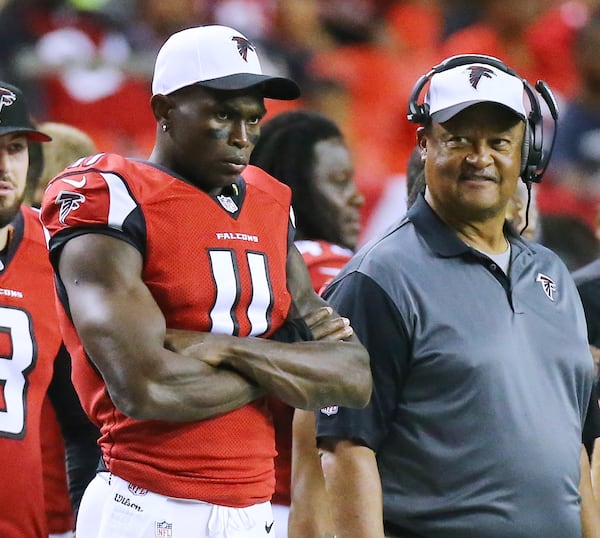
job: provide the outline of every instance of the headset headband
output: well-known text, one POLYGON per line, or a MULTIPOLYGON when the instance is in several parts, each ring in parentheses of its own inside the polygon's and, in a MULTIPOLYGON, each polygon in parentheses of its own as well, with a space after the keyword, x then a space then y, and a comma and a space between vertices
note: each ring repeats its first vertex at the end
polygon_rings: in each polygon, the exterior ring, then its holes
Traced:
POLYGON ((430 122, 429 105, 423 102, 419 103, 422 92, 426 85, 434 75, 462 65, 474 64, 482 64, 489 65, 514 77, 522 82, 524 91, 530 104, 530 110, 526 119, 527 127, 523 149, 524 157, 522 165, 521 176, 526 183, 540 182, 547 168, 553 149, 556 137, 558 113, 558 104, 548 85, 543 80, 538 80, 534 88, 524 79, 499 59, 491 56, 474 54, 465 54, 451 57, 436 65, 427 73, 419 78, 412 89, 409 99, 407 117, 409 121, 423 125, 430 122), (549 148, 544 147, 544 120, 538 95, 540 95, 546 104, 553 120, 552 138, 549 148))

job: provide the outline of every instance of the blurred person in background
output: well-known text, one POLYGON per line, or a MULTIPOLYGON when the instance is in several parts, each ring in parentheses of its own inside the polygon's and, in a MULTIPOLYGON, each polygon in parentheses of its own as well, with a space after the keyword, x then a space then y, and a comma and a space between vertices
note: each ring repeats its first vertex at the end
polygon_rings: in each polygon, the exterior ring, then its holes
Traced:
POLYGON ((372 212, 384 194, 389 180, 406 173, 406 164, 415 144, 414 130, 406 119, 403 108, 398 104, 406 101, 415 78, 427 67, 440 58, 437 48, 443 27, 442 13, 437 3, 418 0, 403 2, 369 2, 337 0, 321 4, 320 21, 335 45, 315 52, 306 69, 318 76, 328 77, 342 83, 347 90, 349 99, 347 121, 340 125, 352 152, 356 172, 355 181, 365 197, 365 203, 361 211, 364 222, 368 221, 372 212))
POLYGON ((594 226, 596 217, 596 209, 600 203, 600 54, 600 11, 596 11, 576 34, 573 51, 579 79, 579 90, 563 104, 563 112, 559 121, 557 137, 552 166, 549 170, 548 184, 542 186, 542 211, 548 213, 568 213, 585 220, 590 226, 594 226))
POLYGON ((544 26, 547 33, 552 24, 562 28, 567 24, 553 8, 555 4, 542 0, 482 0, 480 4, 480 17, 471 24, 449 35, 442 41, 440 50, 443 56, 449 56, 468 53, 483 54, 502 58, 511 65, 525 78, 534 82, 543 78, 559 95, 568 96, 575 90, 576 78, 571 49, 563 41, 549 38, 538 25, 538 20, 545 15, 544 26))
POLYGON ((600 257, 600 243, 593 230, 584 219, 574 214, 565 214, 553 213, 551 214, 542 214, 539 219, 539 235, 538 242, 555 252, 560 257, 571 272, 576 271, 600 257))
POLYGON ((28 193, 25 202, 35 208, 39 208, 45 190, 50 180, 67 166, 73 163, 79 158, 97 153, 97 148, 91 137, 83 131, 71 125, 57 122, 43 122, 38 125, 39 129, 53 137, 51 141, 41 145, 43 166, 34 192, 28 193))
MULTIPOLYGON (((304 110, 298 110, 277 115, 262 125, 260 138, 251 156, 250 163, 261 168, 291 188, 296 227, 295 244, 307 265, 315 291, 319 292, 335 275, 351 257, 358 240, 360 228, 360 209, 364 201, 354 182, 354 171, 349 150, 338 125, 320 113, 304 110)), ((279 526, 277 537, 305 538, 332 535, 333 528, 315 441, 314 414, 293 408, 276 398, 270 398, 269 403, 272 410, 276 437, 276 485, 273 503, 274 516, 279 526)))

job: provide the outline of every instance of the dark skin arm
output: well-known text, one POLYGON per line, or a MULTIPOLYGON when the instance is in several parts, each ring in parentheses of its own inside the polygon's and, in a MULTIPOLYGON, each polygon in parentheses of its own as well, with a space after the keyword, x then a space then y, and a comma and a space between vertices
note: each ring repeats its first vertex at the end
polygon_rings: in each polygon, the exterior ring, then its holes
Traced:
POLYGON ((335 536, 333 519, 331 513, 332 502, 328 498, 319 455, 316 442, 316 422, 314 413, 309 411, 296 409, 293 417, 291 492, 291 503, 288 524, 288 537, 293 538, 301 537, 310 538, 330 538, 335 536))
POLYGON ((73 321, 87 353, 102 375, 114 404, 125 414, 134 418, 179 421, 201 420, 236 409, 267 393, 273 394, 292 406, 316 408, 333 403, 360 406, 366 404, 370 395, 371 383, 367 352, 356 340, 344 319, 323 308, 327 304, 312 291, 308 273, 297 250, 292 249, 288 262, 288 283, 296 308, 292 317, 304 317, 321 341, 290 344, 255 338, 240 338, 219 334, 167 330, 165 318, 142 279, 142 258, 139 252, 124 241, 99 234, 84 234, 68 241, 60 256, 59 273, 67 292, 73 321))
POLYGON ((257 383, 269 393, 276 396, 289 405, 303 409, 316 409, 333 404, 360 407, 367 404, 370 393, 370 372, 367 352, 355 337, 347 320, 336 315, 320 319, 319 314, 328 304, 315 293, 305 263, 294 246, 290 251, 287 263, 288 287, 294 300, 293 317, 302 317, 307 320, 317 341, 303 342, 294 344, 280 343, 258 338, 233 339, 225 355, 203 357, 201 349, 188 348, 187 352, 212 364, 231 368, 257 383))
POLYGON ((580 463, 581 475, 579 487, 579 492, 581 496, 580 514, 583 538, 596 538, 600 537, 600 513, 597 502, 594 495, 589 459, 585 447, 582 445, 580 456, 580 463))
POLYGON ((330 506, 336 538, 384 538, 383 517, 383 504, 380 477, 374 452, 367 447, 357 444, 350 440, 328 438, 320 441, 321 463, 328 497, 335 500, 330 506))

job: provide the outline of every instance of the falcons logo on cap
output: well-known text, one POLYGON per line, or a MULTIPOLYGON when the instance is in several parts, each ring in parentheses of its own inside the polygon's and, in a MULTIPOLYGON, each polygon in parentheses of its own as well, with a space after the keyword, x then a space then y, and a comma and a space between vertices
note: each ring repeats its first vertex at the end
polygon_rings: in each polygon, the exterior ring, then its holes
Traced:
POLYGON ((483 76, 491 79, 491 78, 496 75, 492 70, 486 67, 480 66, 468 66, 469 76, 469 82, 471 86, 475 89, 477 89, 477 86, 483 76))
POLYGON ((55 200, 55 205, 60 205, 59 216, 59 222, 64 225, 66 218, 70 212, 79 208, 82 203, 86 201, 86 197, 81 194, 68 191, 61 191, 55 200))
POLYGON ((239 36, 232 37, 232 41, 236 42, 238 51, 243 60, 247 62, 247 57, 248 51, 255 51, 255 48, 250 41, 243 37, 239 36))
POLYGON ((549 277, 539 272, 536 278, 536 282, 540 282, 543 290, 547 297, 552 301, 554 301, 554 295, 557 290, 557 286, 553 280, 549 277))
POLYGON ((7 88, 0 87, 0 112, 4 106, 10 106, 16 101, 17 97, 15 93, 10 90, 6 89, 7 88))

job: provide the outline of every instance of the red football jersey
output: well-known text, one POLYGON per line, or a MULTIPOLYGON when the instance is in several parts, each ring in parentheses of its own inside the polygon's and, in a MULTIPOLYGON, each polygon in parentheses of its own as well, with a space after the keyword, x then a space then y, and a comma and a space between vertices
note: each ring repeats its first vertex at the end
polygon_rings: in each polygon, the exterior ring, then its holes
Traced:
POLYGON ((316 292, 320 293, 324 288, 351 258, 353 254, 352 250, 321 240, 298 240, 295 244, 302 256, 309 270, 311 281, 316 292))
MULTIPOLYGON (((243 336, 267 337, 282 325, 292 302, 285 282, 290 230, 290 189, 258 169, 250 168, 226 194, 213 197, 151 163, 130 160, 114 155, 101 154, 86 159, 51 182, 44 199, 42 219, 50 234, 50 250, 54 251, 67 238, 82 232, 107 233, 120 237, 139 249, 144 258, 143 279, 165 316, 168 327, 243 336)), ((262 399, 219 417, 191 423, 134 420, 120 413, 109 398, 103 381, 86 356, 72 323, 64 314, 61 321, 66 344, 73 360, 73 380, 85 410, 101 430, 101 447, 105 462, 110 471, 138 486, 169 496, 202 500, 212 503, 239 507, 270 500, 274 486, 273 458, 275 454, 273 426, 266 402, 262 399)), ((63 289, 58 288, 62 303, 68 309, 63 289)))
POLYGON ((48 534, 45 517, 44 492, 40 435, 40 421, 42 406, 52 375, 54 361, 60 348, 61 340, 55 306, 53 275, 45 240, 38 212, 23 205, 14 221, 13 237, 8 249, 0 258, 0 457, 2 461, 0 496, 0 536, 14 538, 47 538, 48 534))
MULTIPOLYGON (((270 398, 269 403, 273 417, 276 436, 276 444, 277 456, 275 460, 276 478, 275 493, 272 500, 275 504, 289 505, 291 501, 290 496, 291 476, 292 430, 293 408, 275 398, 270 398)), ((320 240, 299 240, 294 243, 302 255, 310 273, 311 281, 316 292, 319 293, 326 285, 341 269, 353 255, 352 251, 343 247, 320 240)))

